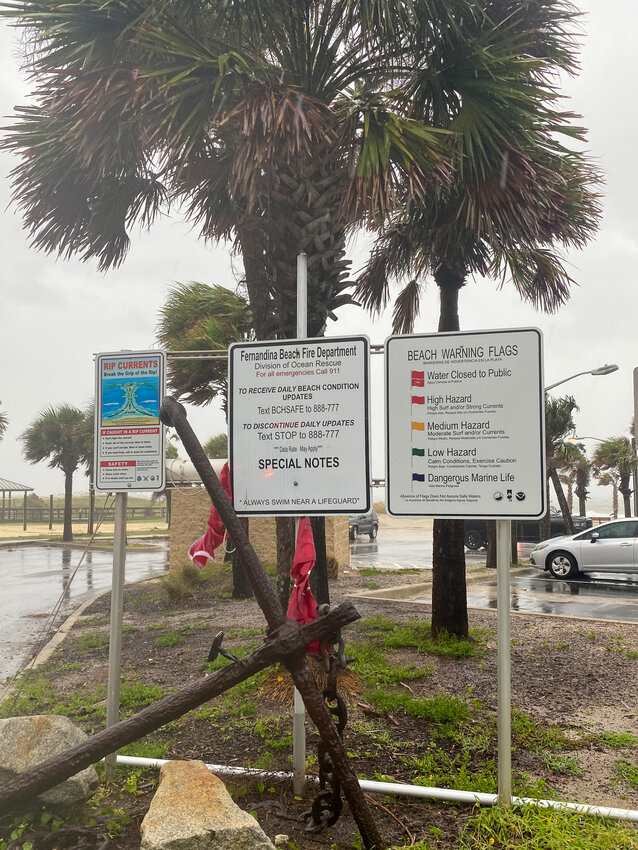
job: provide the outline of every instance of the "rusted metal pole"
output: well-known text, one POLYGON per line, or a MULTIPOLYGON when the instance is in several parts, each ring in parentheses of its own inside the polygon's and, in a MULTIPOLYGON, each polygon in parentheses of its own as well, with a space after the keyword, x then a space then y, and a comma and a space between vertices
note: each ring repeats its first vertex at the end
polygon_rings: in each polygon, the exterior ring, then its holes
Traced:
POLYGON ((143 709, 131 717, 121 721, 92 736, 77 746, 4 783, 0 786, 0 816, 8 813, 19 803, 52 787, 111 753, 174 720, 265 668, 292 655, 302 656, 306 646, 314 641, 328 638, 334 631, 359 618, 356 608, 348 601, 325 616, 302 627, 293 621, 286 620, 279 630, 272 633, 268 643, 239 661, 219 670, 143 709))
MULTIPOLYGON (((275 630, 286 621, 280 602, 252 546, 244 529, 187 419, 184 408, 174 398, 168 397, 162 402, 160 417, 163 423, 175 428, 209 495, 237 549, 243 567, 252 583, 256 598, 270 628, 275 630)), ((365 847, 369 850, 384 850, 388 845, 383 842, 369 807, 350 764, 349 758, 327 707, 303 656, 292 659, 284 660, 309 714, 326 745, 335 771, 339 777, 353 816, 359 828, 365 847)))

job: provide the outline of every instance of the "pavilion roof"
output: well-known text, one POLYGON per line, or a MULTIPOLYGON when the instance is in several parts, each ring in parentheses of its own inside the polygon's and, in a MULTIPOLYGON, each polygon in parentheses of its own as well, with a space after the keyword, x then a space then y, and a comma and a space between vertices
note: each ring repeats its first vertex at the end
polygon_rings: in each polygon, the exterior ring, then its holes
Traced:
POLYGON ((4 493, 7 492, 22 492, 33 491, 34 488, 15 482, 0 477, 0 491, 4 493))

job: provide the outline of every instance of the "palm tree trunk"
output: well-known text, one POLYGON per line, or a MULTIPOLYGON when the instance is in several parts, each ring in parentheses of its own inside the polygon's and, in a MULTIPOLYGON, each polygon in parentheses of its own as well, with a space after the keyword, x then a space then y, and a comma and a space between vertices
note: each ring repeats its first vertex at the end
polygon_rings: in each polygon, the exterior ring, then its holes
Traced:
POLYGON ((436 270, 434 277, 439 288, 440 308, 438 331, 440 332, 460 330, 458 310, 458 299, 459 291, 465 282, 465 274, 454 270, 447 266, 443 265, 436 270))
POLYGON ((539 521, 539 536, 541 541, 549 539, 551 535, 551 524, 549 508, 550 502, 550 492, 549 488, 550 472, 553 456, 551 452, 551 446, 547 445, 546 472, 545 480, 546 498, 546 511, 539 521))
POLYGON ((572 517, 569 509, 562 485, 556 468, 551 463, 550 470, 550 475, 565 524, 567 534, 574 534, 574 529, 572 517))
POLYGON ((73 542, 72 517, 72 494, 73 472, 65 473, 64 508, 63 534, 62 539, 65 542, 73 542))
POLYGON ((291 574, 296 543, 295 536, 295 524, 293 518, 286 516, 276 516, 276 525, 277 564, 276 591, 283 610, 287 610, 291 589, 291 574))
POLYGON ((310 521, 313 533, 316 555, 315 565, 310 574, 310 583, 312 591, 319 605, 324 604, 330 604, 327 563, 326 530, 326 518, 323 516, 311 516, 310 521))
MULTIPOLYGON (((442 631, 461 637, 468 637, 468 623, 464 537, 464 520, 435 519, 433 537, 432 606, 432 633, 435 638, 442 631)), ((439 287, 440 303, 439 332, 459 330, 458 303, 458 294, 466 276, 446 266, 440 266, 434 276, 439 287)))
POLYGON ((441 632, 467 638, 469 633, 465 571, 464 538, 464 524, 462 520, 435 520, 433 536, 432 616, 432 634, 435 639, 441 632))
POLYGON ((622 494, 623 498, 625 517, 632 517, 631 498, 632 491, 630 483, 630 474, 621 474, 620 478, 620 482, 617 490, 622 494))

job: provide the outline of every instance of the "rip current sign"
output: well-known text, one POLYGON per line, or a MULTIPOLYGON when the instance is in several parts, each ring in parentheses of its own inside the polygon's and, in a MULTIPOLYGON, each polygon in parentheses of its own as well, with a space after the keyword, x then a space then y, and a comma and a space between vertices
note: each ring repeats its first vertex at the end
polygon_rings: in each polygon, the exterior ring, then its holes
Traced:
POLYGON ((230 409, 229 413, 230 457, 233 503, 238 515, 322 515, 362 513, 370 509, 369 370, 369 341, 365 336, 343 338, 318 338, 235 344, 229 348, 230 409))
POLYGON ((96 395, 94 449, 94 486, 97 491, 118 492, 161 490, 165 487, 165 429, 159 418, 159 408, 165 392, 165 352, 156 350, 137 352, 104 353, 96 355, 96 395))
POLYGON ((541 517, 545 512, 545 469, 544 402, 541 331, 531 328, 390 337, 386 342, 386 506, 388 513, 400 516, 501 519, 541 517))

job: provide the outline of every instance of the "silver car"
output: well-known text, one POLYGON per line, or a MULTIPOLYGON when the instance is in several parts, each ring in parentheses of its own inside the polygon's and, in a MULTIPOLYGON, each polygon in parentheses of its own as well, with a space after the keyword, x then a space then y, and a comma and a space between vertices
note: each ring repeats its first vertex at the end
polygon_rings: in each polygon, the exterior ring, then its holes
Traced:
POLYGON ((626 518, 612 521, 575 534, 550 539, 538 543, 531 553, 530 565, 548 571, 556 578, 573 578, 582 572, 612 572, 631 573, 638 572, 638 518, 626 518))

